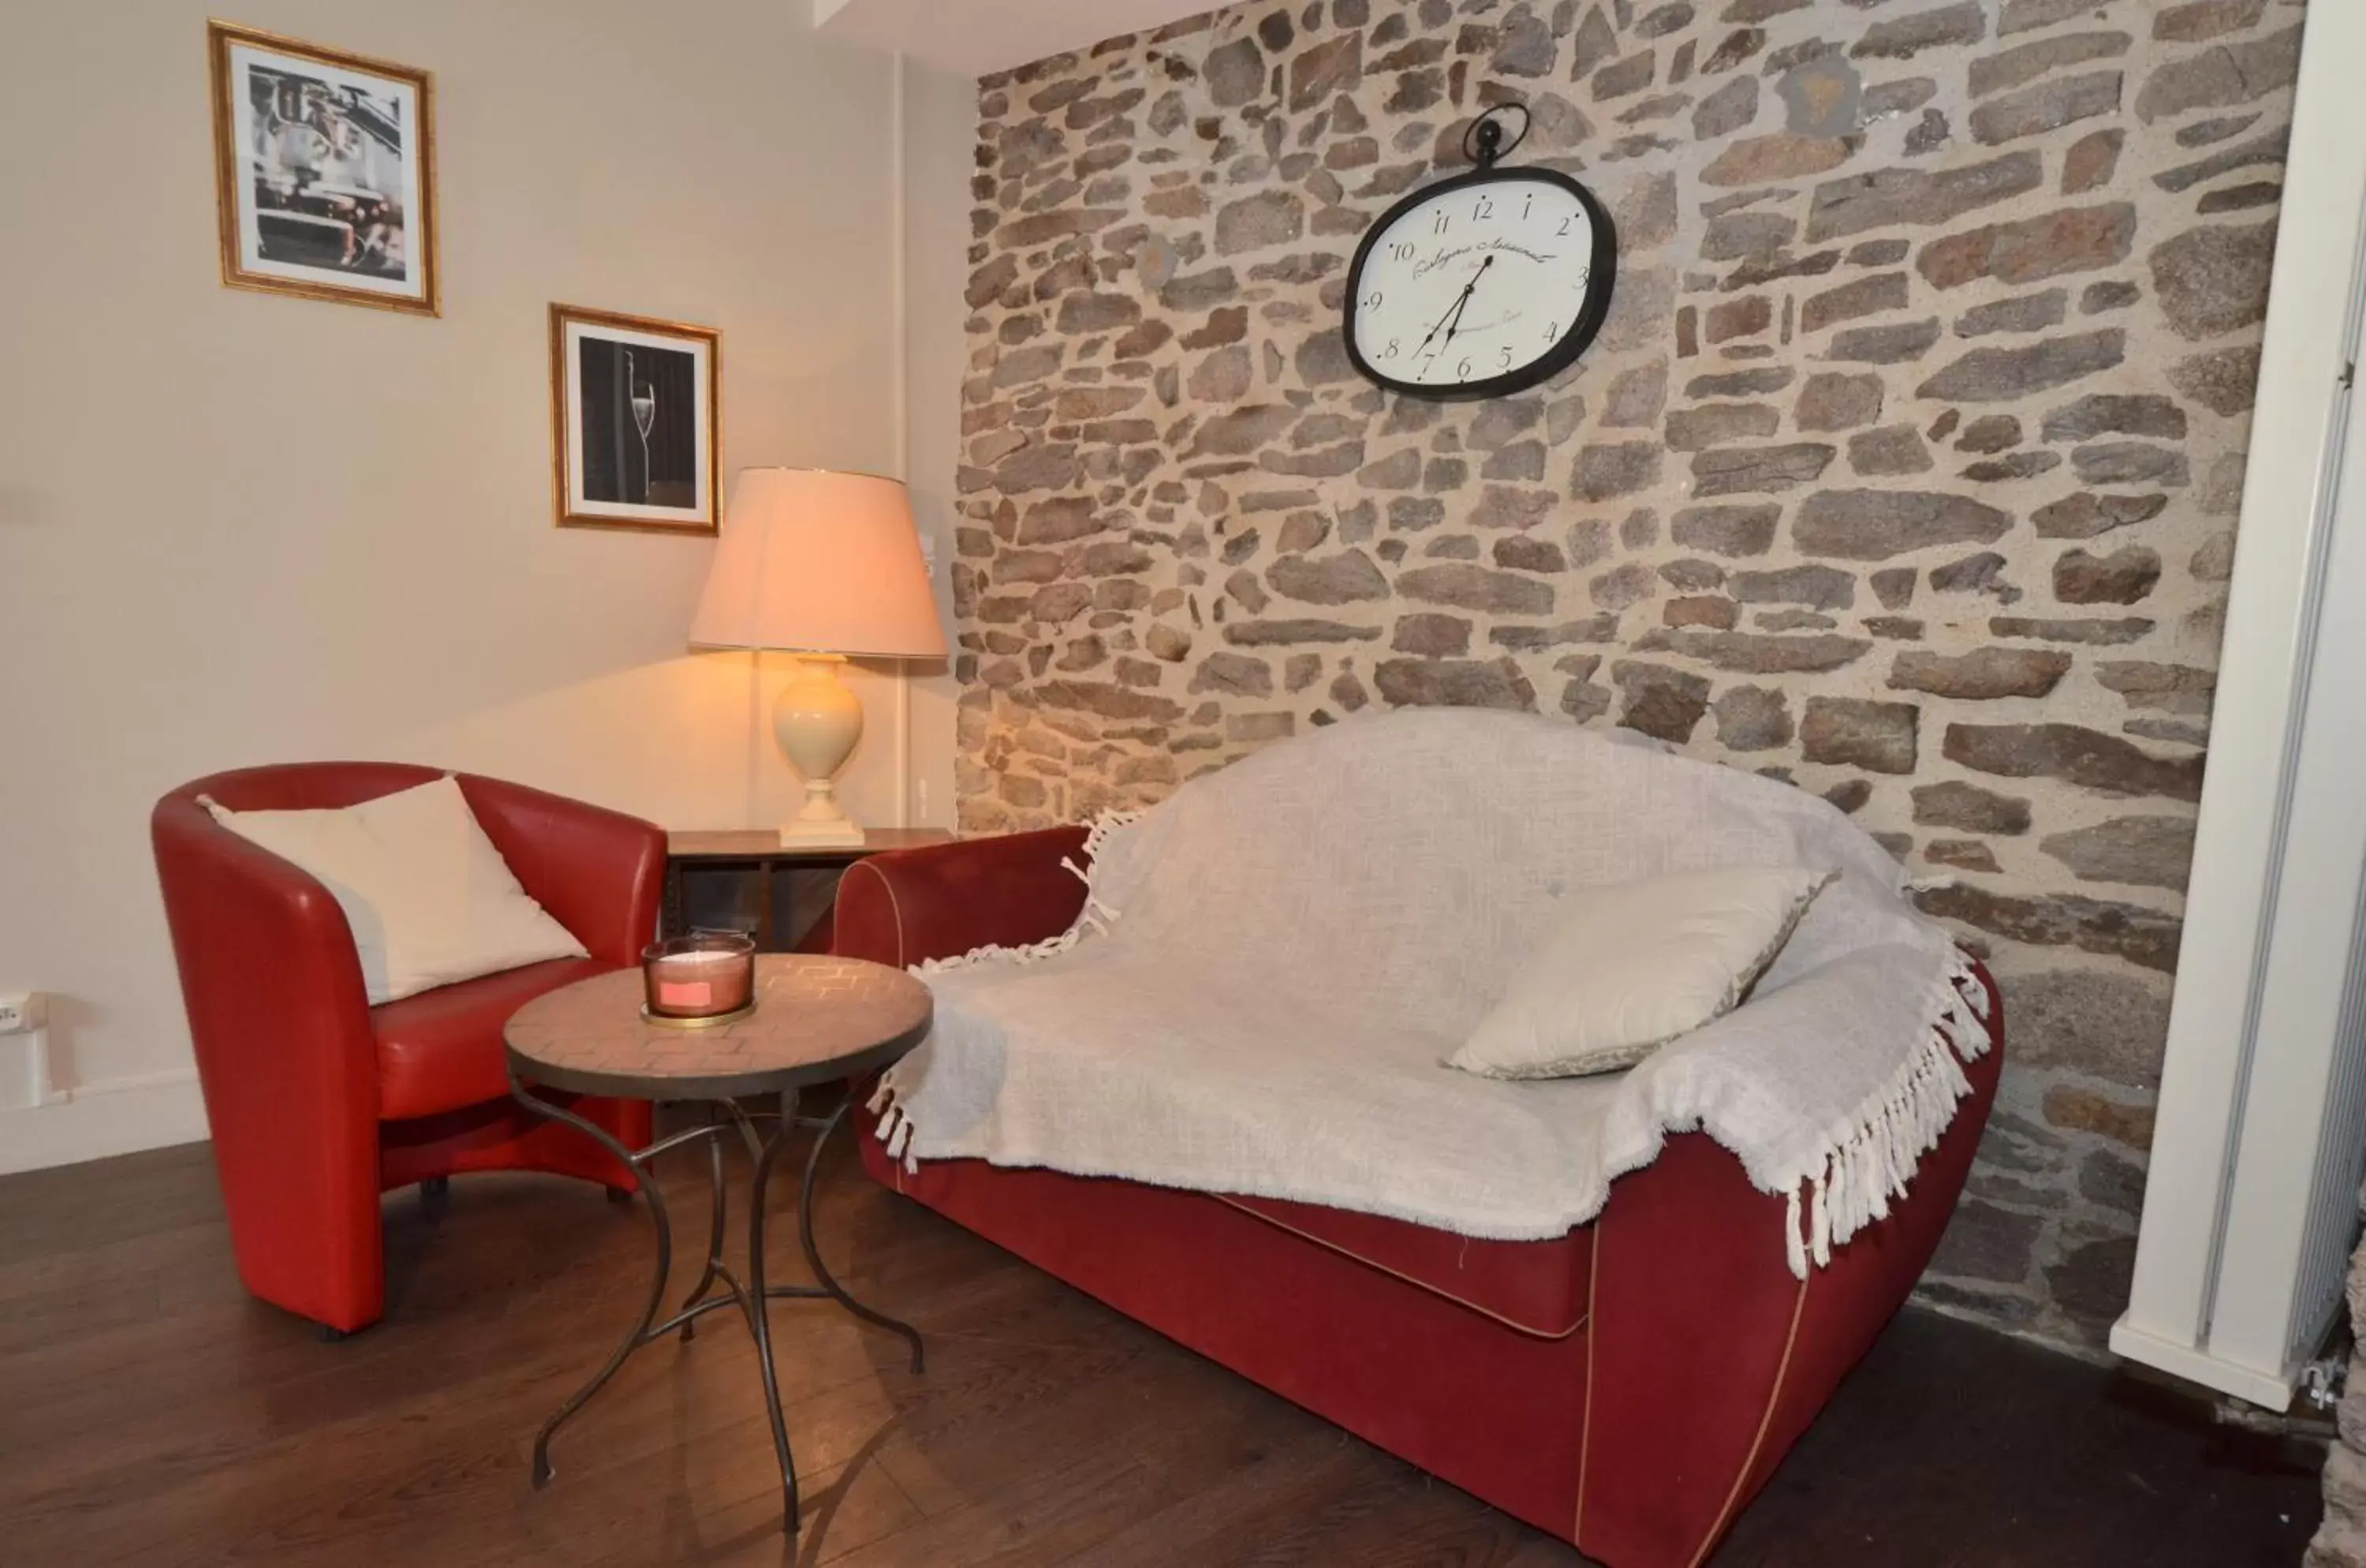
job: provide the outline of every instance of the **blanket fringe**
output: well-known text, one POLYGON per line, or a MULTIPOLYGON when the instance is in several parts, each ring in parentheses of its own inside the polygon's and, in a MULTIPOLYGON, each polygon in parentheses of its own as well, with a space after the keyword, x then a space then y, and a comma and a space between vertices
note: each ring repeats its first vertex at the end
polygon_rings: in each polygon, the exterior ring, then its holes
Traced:
MULTIPOLYGON (((910 973, 925 977, 991 964, 1030 964, 1070 952, 1089 936, 1106 935, 1121 913, 1095 896, 1093 868, 1110 835, 1140 820, 1142 810, 1106 811, 1089 822, 1081 852, 1088 863, 1081 864, 1065 856, 1059 863, 1087 886, 1086 900, 1077 919, 1065 931, 1051 938, 1014 947, 991 943, 952 957, 927 960, 910 967, 910 973)), ((879 1117, 875 1132, 891 1158, 901 1158, 907 1172, 918 1173, 918 1156, 910 1151, 915 1126, 900 1102, 900 1076, 912 1061, 908 1055, 884 1073, 868 1108, 879 1117)))
MULTIPOLYGON (((1094 895, 1092 868, 1065 856, 1060 864, 1085 883, 1087 891, 1083 909, 1072 927, 1053 937, 1015 947, 991 943, 954 956, 929 960, 913 966, 911 972, 924 977, 990 964, 1033 964, 1071 951, 1088 936, 1106 934, 1121 914, 1094 895)), ((1110 834, 1139 820, 1141 811, 1113 811, 1100 815, 1089 824, 1082 851, 1089 862, 1097 862, 1099 851, 1110 834)))
POLYGON ((1786 1215, 1786 1256, 1794 1277, 1806 1280, 1809 1265, 1829 1266, 1832 1248, 1888 1214, 1891 1199, 1903 1196, 1922 1156, 1935 1147, 1972 1088, 1960 1064, 1976 1060, 1989 1049, 1988 996, 1968 958, 1958 953, 1928 997, 1929 1035, 1914 1055, 1848 1123, 1830 1133, 1813 1157, 1809 1174, 1790 1189, 1786 1215))

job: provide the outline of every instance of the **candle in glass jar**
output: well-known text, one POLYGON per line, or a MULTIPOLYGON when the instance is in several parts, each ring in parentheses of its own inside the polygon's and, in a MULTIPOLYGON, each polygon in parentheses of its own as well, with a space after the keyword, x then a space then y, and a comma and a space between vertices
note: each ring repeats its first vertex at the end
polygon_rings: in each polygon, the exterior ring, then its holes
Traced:
POLYGON ((652 1011, 677 1017, 704 1017, 738 1010, 749 1003, 752 984, 752 961, 749 953, 715 948, 701 948, 656 955, 648 960, 648 984, 652 1011))

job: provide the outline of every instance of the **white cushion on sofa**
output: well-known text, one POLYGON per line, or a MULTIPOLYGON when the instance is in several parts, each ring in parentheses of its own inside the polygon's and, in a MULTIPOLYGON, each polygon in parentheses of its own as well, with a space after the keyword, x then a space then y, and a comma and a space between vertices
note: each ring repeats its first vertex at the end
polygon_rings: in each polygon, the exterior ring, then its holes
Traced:
POLYGON ((589 956, 582 944, 526 893, 471 812, 456 779, 446 777, 340 809, 232 811, 207 799, 205 805, 220 825, 299 867, 323 884, 337 900, 352 930, 370 1004, 376 1006, 431 988, 551 959, 589 956))
POLYGON ((1779 952, 1810 901, 1833 875, 1799 867, 1736 866, 1700 870, 1580 890, 1566 899, 1566 910, 1517 971, 1506 993, 1448 1060, 1448 1065, 1487 1077, 1518 1078, 1572 1077, 1629 1068, 1671 1040, 1697 1029, 1732 1010, 1779 952))

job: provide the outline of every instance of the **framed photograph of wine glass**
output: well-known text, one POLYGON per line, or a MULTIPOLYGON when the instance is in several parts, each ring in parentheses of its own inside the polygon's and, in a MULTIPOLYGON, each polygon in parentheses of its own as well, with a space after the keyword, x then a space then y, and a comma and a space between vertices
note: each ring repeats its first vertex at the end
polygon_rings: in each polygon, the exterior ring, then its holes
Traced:
POLYGON ((712 536, 719 519, 719 333, 715 329, 556 304, 550 307, 556 506, 558 525, 712 536))
POLYGON ((426 73, 215 20, 208 23, 222 280, 231 287, 437 315, 432 77, 426 73))

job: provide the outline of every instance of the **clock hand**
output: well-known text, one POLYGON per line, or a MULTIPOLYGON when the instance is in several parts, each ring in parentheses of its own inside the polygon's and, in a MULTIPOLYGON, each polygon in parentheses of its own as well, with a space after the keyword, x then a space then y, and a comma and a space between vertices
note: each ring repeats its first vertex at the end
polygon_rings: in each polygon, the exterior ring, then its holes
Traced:
POLYGON ((1426 348, 1428 344, 1447 324, 1448 321, 1456 315, 1467 300, 1470 292, 1470 286, 1467 285, 1465 289, 1459 294, 1452 306, 1433 326, 1417 345, 1414 353, 1417 356, 1426 348))
POLYGON ((1467 286, 1460 299, 1452 313, 1452 319, 1447 329, 1447 344, 1450 347, 1451 340, 1459 331, 1460 319, 1479 282, 1494 258, 1491 254, 1483 259, 1481 266, 1467 286))
MULTIPOLYGON (((1449 321, 1458 320, 1461 311, 1466 305, 1481 276, 1493 259, 1490 254, 1475 273, 1449 309, 1429 331, 1414 352, 1417 357, 1440 331, 1448 328, 1449 321)), ((1452 334, 1448 330, 1449 342, 1452 334)))

